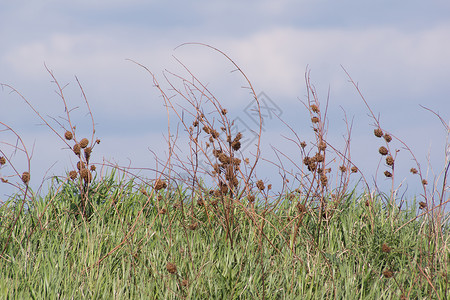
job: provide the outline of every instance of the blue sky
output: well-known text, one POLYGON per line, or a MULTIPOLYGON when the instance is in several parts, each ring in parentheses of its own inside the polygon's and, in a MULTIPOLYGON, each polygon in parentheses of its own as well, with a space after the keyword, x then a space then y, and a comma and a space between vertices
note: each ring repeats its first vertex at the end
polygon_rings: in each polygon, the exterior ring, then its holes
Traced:
MULTIPOLYGON (((86 113, 74 76, 78 77, 89 100, 96 123, 96 134, 102 141, 94 154, 94 160, 101 163, 103 159, 125 165, 146 168, 154 168, 154 157, 149 148, 164 159, 166 151, 165 139, 167 123, 163 103, 148 74, 127 59, 132 59, 148 67, 164 83, 162 72, 166 69, 186 76, 174 57, 182 61, 205 83, 230 111, 231 118, 241 118, 247 125, 252 122, 243 111, 251 100, 247 90, 241 88, 243 81, 223 57, 204 47, 194 46, 175 47, 186 42, 201 42, 217 47, 231 57, 249 77, 257 93, 264 92, 281 110, 281 116, 306 142, 312 139, 308 115, 300 101, 306 101, 304 75, 308 67, 320 99, 325 103, 329 91, 329 139, 342 146, 345 128, 343 109, 354 123, 352 138, 352 158, 372 183, 380 162, 376 151, 381 144, 373 135, 373 126, 367 110, 343 71, 341 65, 351 74, 384 127, 407 143, 414 152, 430 182, 438 175, 444 164, 446 131, 437 118, 419 106, 423 105, 439 112, 448 124, 450 108, 450 2, 446 1, 211 1, 43 1, 14 1, 3 3, 0 12, 0 83, 11 85, 22 93, 43 115, 62 116, 64 111, 44 64, 48 66, 62 85, 69 84, 65 89, 66 96, 73 107, 80 106, 75 115, 79 135, 90 135, 86 113)), ((38 187, 45 175, 60 174, 72 168, 74 159, 63 143, 39 122, 24 103, 4 89, 0 93, 0 120, 15 129, 34 153, 32 163, 32 186, 38 187)), ((297 149, 279 134, 290 136, 289 131, 275 118, 267 118, 263 138, 263 156, 275 161, 271 146, 276 146, 292 158, 298 155, 297 149)), ((421 192, 416 179, 407 172, 412 165, 409 155, 397 144, 392 147, 400 149, 397 185, 402 184, 413 195, 421 192)), ((256 174, 268 183, 279 184, 278 170, 263 164, 256 174)), ((381 162, 377 182, 389 190, 389 185, 381 173, 386 169, 381 162)), ((15 165, 24 169, 24 159, 19 154, 14 157, 15 165)), ((0 132, 2 141, 12 141, 8 133, 0 132)), ((1 186, 0 199, 10 192, 1 186)), ((1 175, 11 174, 4 168, 1 175)))

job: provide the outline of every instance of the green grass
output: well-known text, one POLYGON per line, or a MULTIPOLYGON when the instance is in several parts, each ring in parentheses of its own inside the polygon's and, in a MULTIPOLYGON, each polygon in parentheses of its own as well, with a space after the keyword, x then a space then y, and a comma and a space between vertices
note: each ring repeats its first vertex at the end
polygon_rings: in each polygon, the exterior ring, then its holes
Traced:
POLYGON ((319 220, 314 209, 307 210, 295 235, 295 229, 300 216, 295 206, 297 199, 283 200, 275 212, 264 211, 262 204, 254 210, 235 205, 230 239, 225 228, 221 202, 216 206, 200 206, 185 202, 183 210, 173 206, 180 202, 180 194, 170 190, 159 191, 160 200, 149 190, 150 198, 141 193, 139 187, 133 182, 121 182, 112 175, 102 181, 92 183, 89 196, 91 215, 84 219, 75 209, 79 199, 76 184, 71 181, 65 182, 57 192, 50 192, 45 199, 33 199, 25 213, 17 214, 22 201, 18 197, 0 208, 1 221, 0 244, 4 251, 0 260, 0 298, 5 299, 81 299, 140 299, 260 299, 264 296, 268 299, 399 299, 402 293, 412 299, 431 298, 449 299, 449 232, 447 223, 441 241, 428 240, 428 223, 420 218, 395 231, 417 214, 413 207, 392 214, 377 197, 371 207, 364 205, 368 195, 349 195, 328 219, 323 219, 319 230, 319 220), (176 273, 170 274, 166 268, 168 261, 176 265, 176 273), (394 271, 394 277, 385 278, 382 272, 387 269, 394 271), (381 251, 384 243, 392 249, 389 253, 381 251), (194 223, 199 225, 194 229, 188 227, 194 223), (17 216, 16 226, 10 227, 17 216), (157 206, 166 210, 163 215, 157 206))

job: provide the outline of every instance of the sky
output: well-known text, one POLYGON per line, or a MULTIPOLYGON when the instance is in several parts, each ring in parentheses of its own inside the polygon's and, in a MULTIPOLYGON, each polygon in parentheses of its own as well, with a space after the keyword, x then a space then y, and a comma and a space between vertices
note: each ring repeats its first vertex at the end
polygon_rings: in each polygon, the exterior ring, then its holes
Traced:
MULTIPOLYGON (((300 140, 313 141, 309 112, 303 104, 307 99, 304 76, 307 71, 324 110, 328 98, 328 140, 342 149, 347 128, 345 117, 352 125, 351 143, 352 159, 370 183, 375 183, 388 194, 391 182, 382 175, 386 168, 377 151, 382 142, 373 135, 374 126, 368 110, 346 73, 354 80, 382 127, 407 144, 421 165, 424 176, 430 183, 439 178, 445 165, 447 130, 437 117, 421 105, 439 114, 448 127, 450 107, 450 2, 445 0, 417 1, 359 1, 291 0, 269 1, 142 1, 138 0, 48 1, 2 1, 0 13, 0 82, 18 90, 61 135, 64 131, 58 123, 64 124, 64 107, 47 68, 51 71, 64 90, 64 96, 72 112, 72 120, 77 127, 77 136, 92 138, 91 122, 76 77, 83 88, 95 120, 95 137, 102 140, 94 149, 92 161, 99 165, 103 162, 133 167, 136 173, 155 178, 155 155, 163 161, 167 156, 167 116, 163 101, 149 74, 132 61, 140 63, 153 72, 167 94, 173 95, 164 74, 179 88, 181 83, 167 71, 191 79, 183 64, 207 87, 229 112, 227 116, 237 122, 249 137, 256 126, 249 110, 253 101, 244 79, 224 56, 207 47, 196 45, 181 45, 185 43, 203 43, 221 50, 239 66, 265 104, 263 134, 261 141, 262 156, 267 160, 278 163, 277 152, 291 159, 282 161, 285 168, 298 173, 294 162, 301 166, 300 150, 289 140, 296 137, 283 122, 293 128, 300 140)), ((22 99, 5 86, 0 91, 0 148, 12 161, 18 171, 27 167, 25 154, 11 150, 18 140, 5 125, 13 129, 20 137, 31 155, 31 186, 35 190, 47 186, 52 175, 62 175, 74 167, 77 160, 63 142, 42 123, 22 99)), ((397 150, 395 188, 409 197, 423 193, 418 178, 407 171, 414 165, 408 152, 400 142, 394 141, 391 148, 397 150)), ((280 169, 263 160, 256 171, 257 177, 277 187, 281 186, 280 169)), ((255 153, 254 141, 250 137, 242 156, 252 158, 255 153)), ((185 150, 186 132, 179 131, 179 152, 185 150)), ((0 199, 4 200, 12 192, 4 183, 0 188, 0 199)), ((13 169, 5 166, 0 169, 1 176, 13 175, 13 169)), ((177 128, 177 117, 172 113, 170 117, 172 130, 177 128)), ((178 98, 173 99, 186 108, 187 103, 178 98)))

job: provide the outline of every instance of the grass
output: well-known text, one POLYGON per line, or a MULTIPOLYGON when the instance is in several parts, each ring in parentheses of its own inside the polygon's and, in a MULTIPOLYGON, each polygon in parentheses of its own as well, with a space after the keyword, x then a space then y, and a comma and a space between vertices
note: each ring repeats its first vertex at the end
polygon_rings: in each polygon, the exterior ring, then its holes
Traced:
POLYGON ((174 135, 169 121, 167 142, 169 150, 167 160, 156 159, 160 167, 153 178, 144 178, 131 169, 91 160, 101 139, 95 137, 94 119, 86 99, 86 107, 92 120, 92 136, 80 138, 62 87, 49 70, 66 109, 63 123, 52 118, 56 125, 43 117, 15 88, 2 84, 20 97, 58 137, 77 158, 78 166, 63 176, 53 177, 49 192, 44 195, 35 194, 30 187, 30 157, 24 142, 12 127, 0 122, 6 132, 14 137, 14 142, 1 140, 0 165, 3 174, 2 183, 16 187, 17 193, 0 206, 0 298, 10 299, 99 299, 424 299, 448 299, 450 287, 450 229, 445 207, 448 202, 447 172, 450 166, 448 156, 442 174, 429 184, 416 157, 402 141, 383 128, 355 84, 374 121, 374 137, 383 141, 379 151, 384 163, 380 171, 393 185, 387 193, 371 187, 350 156, 351 125, 347 127, 347 142, 343 149, 337 149, 327 142, 326 106, 322 106, 307 73, 306 82, 308 94, 304 106, 310 114, 313 139, 306 144, 289 124, 285 124, 292 133, 292 142, 298 148, 299 158, 287 157, 277 148, 273 148, 280 161, 271 163, 279 167, 283 188, 275 193, 269 182, 265 182, 254 174, 261 157, 260 146, 262 119, 258 99, 249 80, 238 66, 220 50, 204 45, 217 51, 229 60, 246 81, 259 113, 260 125, 255 130, 259 138, 253 147, 254 156, 246 157, 241 147, 246 137, 233 127, 233 120, 227 110, 186 67, 189 79, 173 73, 164 74, 170 91, 183 101, 183 105, 176 104, 174 95, 169 95, 150 70, 139 64, 150 75, 166 106, 178 119, 188 139, 188 157, 178 152, 178 129, 174 135), (424 191, 418 198, 407 202, 397 198, 398 191, 394 183, 398 145, 406 148, 415 164, 411 170, 422 184, 424 191), (23 153, 29 168, 22 173, 15 166, 16 152, 23 153), (350 186, 350 178, 360 175, 362 185, 350 186), (108 176, 96 170, 108 166, 108 176), (180 171, 189 175, 180 179, 180 171), (291 162, 295 170, 286 167, 291 162))

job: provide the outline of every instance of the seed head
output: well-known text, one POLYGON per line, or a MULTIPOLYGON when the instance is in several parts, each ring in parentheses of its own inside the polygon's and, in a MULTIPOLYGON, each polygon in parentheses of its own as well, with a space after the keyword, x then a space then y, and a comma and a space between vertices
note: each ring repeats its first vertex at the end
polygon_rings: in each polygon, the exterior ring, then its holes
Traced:
POLYGON ((91 156, 92 148, 90 147, 86 147, 84 150, 84 154, 87 162, 89 162, 90 156, 91 156))
POLYGON ((383 131, 379 128, 378 128, 374 130, 374 135, 377 137, 382 137, 383 135, 383 131))
POLYGON ((416 168, 411 168, 410 171, 412 174, 417 174, 418 172, 416 168))
POLYGON ((315 116, 311 118, 311 122, 314 123, 318 123, 319 122, 319 118, 315 116))
POLYGON ((238 151, 240 149, 241 145, 240 141, 236 141, 236 140, 232 142, 231 145, 234 151, 238 151))
POLYGON ((358 172, 358 168, 356 166, 352 166, 351 171, 353 172, 351 173, 355 173, 358 172))
POLYGON ((80 143, 79 145, 78 143, 74 145, 73 148, 73 152, 78 156, 80 156, 81 150, 80 143))
POLYGON ((394 164, 394 160, 392 156, 387 156, 386 159, 386 164, 390 166, 393 166, 394 164))
POLYGON ((30 173, 28 172, 23 172, 22 176, 21 178, 24 184, 27 185, 28 185, 28 184, 30 180, 30 173))
POLYGON ((263 181, 262 180, 258 180, 256 184, 257 188, 262 191, 263 190, 265 189, 265 186, 263 181))
POLYGON ((304 149, 307 145, 305 141, 302 141, 300 144, 300 146, 304 149))
POLYGON ((428 184, 427 180, 423 179, 422 182, 423 185, 427 185, 428 184))
POLYGON ((196 120, 193 122, 193 126, 196 127, 197 127, 199 123, 198 120, 196 120))
POLYGON ((91 165, 90 168, 91 171, 95 171, 96 170, 96 166, 95 165, 91 165))
POLYGON ((427 206, 426 202, 421 201, 420 203, 419 201, 419 209, 425 209, 427 206))
POLYGON ((85 168, 85 163, 81 161, 80 161, 78 162, 77 163, 77 169, 80 170, 85 168))
POLYGON ((160 179, 157 179, 155 183, 154 188, 156 190, 160 190, 166 188, 167 186, 166 182, 160 179))
POLYGON ((300 214, 301 213, 305 213, 306 211, 306 206, 304 204, 300 203, 297 204, 297 208, 300 214))
POLYGON ((67 140, 71 140, 73 137, 73 135, 71 131, 66 131, 65 134, 65 139, 67 140))
POLYGON ((321 141, 318 146, 319 150, 323 151, 325 150, 327 146, 326 142, 322 141, 321 141))
POLYGON ((69 172, 69 177, 71 180, 75 180, 77 177, 77 172, 72 170, 72 171, 69 172))
POLYGON ((203 129, 204 132, 208 134, 210 134, 211 130, 208 126, 204 126, 203 129))
POLYGON ((384 138, 387 143, 389 143, 392 139, 392 138, 389 134, 385 133, 387 134, 384 134, 384 138))
POLYGON ((386 243, 383 243, 382 246, 382 252, 387 253, 388 253, 392 250, 391 249, 386 243))
POLYGON ((198 223, 196 222, 191 224, 190 223, 189 228, 191 230, 196 230, 198 226, 198 223))
POLYGON ((386 149, 384 146, 381 146, 379 149, 379 153, 382 155, 387 155, 388 153, 387 147, 386 149))
POLYGON ((87 182, 91 182, 92 178, 92 176, 89 170, 85 168, 82 168, 80 171, 80 176, 87 184, 87 182))
POLYGON ((343 165, 339 167, 339 168, 342 173, 346 172, 347 168, 343 165))
POLYGON ((4 157, 0 157, 0 165, 5 165, 6 163, 6 158, 4 157))
POLYGON ((253 195, 248 195, 247 198, 249 203, 253 203, 255 200, 255 196, 253 195))
POLYGON ((320 111, 318 106, 314 104, 310 106, 311 110, 315 113, 318 113, 320 111))
POLYGON ((224 114, 224 117, 227 113, 227 109, 222 109, 221 112, 223 116, 224 114))
POLYGON ((96 139, 96 143, 99 144, 100 144, 100 139, 96 139))
POLYGON ((168 262, 166 266, 166 270, 171 274, 175 274, 177 271, 176 265, 172 263, 168 262))
POLYGON ((183 279, 181 282, 181 284, 182 286, 186 287, 190 284, 189 283, 187 279, 183 279))
POLYGON ((382 273, 385 278, 389 278, 393 277, 394 273, 390 270, 387 269, 382 272, 382 273))
POLYGON ((87 138, 83 138, 80 142, 80 147, 82 148, 86 148, 89 143, 89 140, 87 138))
POLYGON ((392 177, 392 173, 388 171, 386 171, 385 170, 384 175, 388 178, 392 177))

